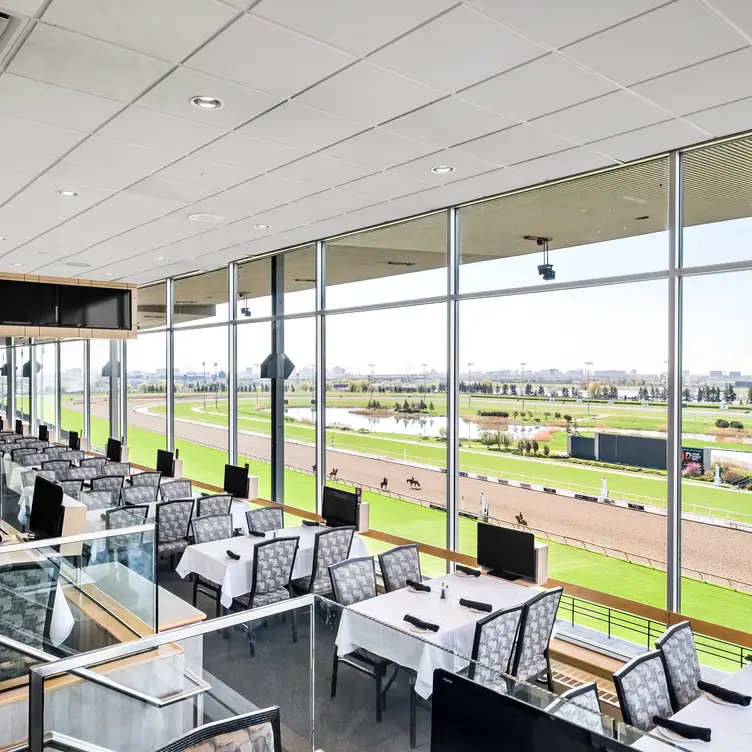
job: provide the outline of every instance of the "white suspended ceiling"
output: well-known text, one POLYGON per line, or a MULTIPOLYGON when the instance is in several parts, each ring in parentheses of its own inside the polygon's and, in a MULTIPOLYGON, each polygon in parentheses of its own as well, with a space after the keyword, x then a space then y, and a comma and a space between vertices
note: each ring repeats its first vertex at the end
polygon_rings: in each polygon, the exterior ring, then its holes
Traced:
POLYGON ((631 160, 752 128, 752 2, 737 0, 259 0, 0 0, 0 10, 12 17, 0 40, 0 270, 145 283, 456 203, 631 160), (197 94, 222 99, 222 109, 201 112, 188 101, 197 94), (191 222, 190 214, 215 214, 214 224, 191 222), (439 176, 430 170, 443 164, 455 169, 439 176))

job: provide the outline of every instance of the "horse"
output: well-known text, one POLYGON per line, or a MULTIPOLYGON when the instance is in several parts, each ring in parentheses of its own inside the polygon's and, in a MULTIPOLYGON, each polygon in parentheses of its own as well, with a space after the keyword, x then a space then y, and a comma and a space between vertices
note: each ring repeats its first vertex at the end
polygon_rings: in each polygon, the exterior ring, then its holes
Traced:
POLYGON ((380 489, 383 491, 387 490, 388 482, 388 478, 384 477, 380 484, 380 489))
POLYGON ((416 488, 421 491, 421 485, 419 481, 413 477, 409 477, 406 481, 411 487, 412 488, 416 488))
POLYGON ((517 514, 515 518, 518 524, 522 527, 528 527, 528 525, 525 519, 524 518, 522 513, 517 514))
POLYGON ((338 468, 334 468, 330 471, 329 476, 331 478, 336 478, 338 474, 338 468))

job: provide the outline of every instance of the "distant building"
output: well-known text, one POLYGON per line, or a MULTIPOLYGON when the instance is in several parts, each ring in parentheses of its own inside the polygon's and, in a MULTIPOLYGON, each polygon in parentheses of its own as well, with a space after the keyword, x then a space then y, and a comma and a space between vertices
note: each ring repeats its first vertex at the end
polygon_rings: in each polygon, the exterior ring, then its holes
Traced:
POLYGON ((721 378, 724 376, 724 372, 721 370, 712 370, 708 372, 708 377, 711 378, 721 378))
POLYGON ((752 386, 752 381, 741 381, 739 380, 734 382, 734 387, 737 388, 751 388, 752 386))
POLYGON ((625 370, 609 369, 611 370, 597 370, 593 372, 593 378, 601 378, 616 379, 623 378, 627 375, 627 371, 625 370))
POLYGON ((728 374, 729 378, 741 378, 742 374, 741 371, 729 371, 728 374))

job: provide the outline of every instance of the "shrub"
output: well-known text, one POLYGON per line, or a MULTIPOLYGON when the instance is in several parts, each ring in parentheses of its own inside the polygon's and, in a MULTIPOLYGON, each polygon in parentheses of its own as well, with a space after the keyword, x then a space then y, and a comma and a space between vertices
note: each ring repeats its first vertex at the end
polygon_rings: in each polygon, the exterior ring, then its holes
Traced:
POLYGON ((534 439, 531 443, 534 455, 535 454, 537 454, 539 450, 539 445, 538 441, 534 439))
POLYGON ((716 427, 721 428, 729 428, 729 421, 726 420, 722 418, 718 418, 715 422, 716 427))
POLYGON ((506 411, 493 411, 479 410, 477 413, 478 416, 483 417, 491 417, 508 418, 510 414, 506 411))
POLYGON ((690 462, 682 469, 682 477, 697 477, 702 475, 702 472, 700 464, 695 462, 690 462))
POLYGON ((534 439, 541 443, 546 442, 550 442, 552 439, 552 434, 547 431, 540 431, 535 434, 534 439))
POLYGON ((732 483, 737 481, 744 477, 738 470, 731 468, 724 468, 721 473, 721 481, 728 483, 732 483))
POLYGON ((739 421, 734 420, 729 423, 730 428, 738 429, 739 430, 743 430, 744 427, 742 423, 739 421))
POLYGON ((545 456, 549 456, 550 452, 550 449, 548 445, 546 443, 543 448, 543 452, 545 456))

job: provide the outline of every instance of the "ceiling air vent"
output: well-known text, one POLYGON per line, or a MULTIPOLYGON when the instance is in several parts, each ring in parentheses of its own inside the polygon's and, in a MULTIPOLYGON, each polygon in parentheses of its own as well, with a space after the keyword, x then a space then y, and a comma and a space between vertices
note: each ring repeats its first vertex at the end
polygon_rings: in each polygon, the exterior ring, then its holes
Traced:
POLYGON ((9 62, 9 57, 20 47, 31 28, 29 19, 14 17, 0 12, 0 70, 9 62))

